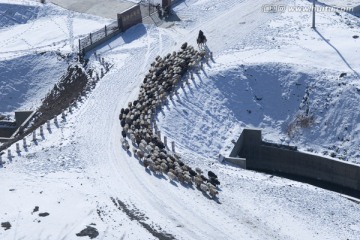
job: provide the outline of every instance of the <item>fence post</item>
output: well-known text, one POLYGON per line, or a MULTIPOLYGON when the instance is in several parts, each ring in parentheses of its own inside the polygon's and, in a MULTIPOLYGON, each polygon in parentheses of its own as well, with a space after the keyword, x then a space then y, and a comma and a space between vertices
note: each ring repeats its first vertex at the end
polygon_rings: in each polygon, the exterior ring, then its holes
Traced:
POLYGON ((12 150, 8 149, 8 158, 11 158, 11 151, 12 150))
POLYGON ((36 130, 34 130, 33 133, 33 140, 35 143, 36 139, 36 130))
POLYGON ((157 134, 160 141, 161 139, 161 133, 159 129, 157 132, 157 134))
POLYGON ((164 144, 167 148, 167 138, 168 137, 164 136, 164 144))
POLYGON ((41 124, 40 129, 40 135, 43 136, 44 135, 43 130, 43 126, 41 124))
POLYGON ((81 43, 80 39, 78 40, 79 44, 79 55, 83 54, 82 53, 81 48, 81 43))
POLYGON ((23 138, 23 147, 26 148, 27 147, 26 138, 23 138))
POLYGON ((19 143, 16 143, 16 152, 20 152, 20 147, 19 143))
POLYGON ((54 119, 54 124, 55 124, 59 123, 57 121, 57 116, 55 114, 54 119))
POLYGON ((173 141, 171 142, 172 148, 172 152, 175 152, 175 142, 173 141))
POLYGON ((107 38, 107 26, 105 24, 105 35, 107 38))
POLYGON ((92 44, 92 34, 91 33, 89 34, 90 40, 90 44, 92 44))
POLYGON ((51 121, 47 120, 47 128, 50 129, 51 127, 50 126, 50 122, 51 121))

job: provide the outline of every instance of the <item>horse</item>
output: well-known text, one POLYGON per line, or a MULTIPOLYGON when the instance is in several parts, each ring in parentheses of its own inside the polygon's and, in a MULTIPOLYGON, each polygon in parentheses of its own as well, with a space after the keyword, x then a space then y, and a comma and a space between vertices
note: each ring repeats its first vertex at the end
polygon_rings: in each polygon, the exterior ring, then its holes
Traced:
POLYGON ((205 36, 201 30, 200 29, 199 34, 197 39, 197 43, 200 49, 204 48, 206 44, 207 40, 205 36))

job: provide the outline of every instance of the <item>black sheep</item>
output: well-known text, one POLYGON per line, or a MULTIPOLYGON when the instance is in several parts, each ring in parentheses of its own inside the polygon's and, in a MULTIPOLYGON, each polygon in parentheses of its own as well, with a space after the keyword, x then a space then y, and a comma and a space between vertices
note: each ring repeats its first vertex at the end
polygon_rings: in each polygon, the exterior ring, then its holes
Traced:
POLYGON ((178 160, 178 162, 180 166, 181 167, 185 165, 182 161, 178 160))
POLYGON ((215 186, 220 185, 220 181, 219 183, 218 179, 214 178, 210 178, 209 183, 215 186))
POLYGON ((137 137, 136 140, 137 145, 139 145, 141 142, 141 138, 139 137, 137 137))
POLYGON ((160 141, 158 141, 155 145, 159 147, 159 149, 164 149, 165 147, 165 145, 160 141))
POLYGON ((124 114, 127 115, 128 114, 130 110, 127 108, 124 110, 124 114))
POLYGON ((122 131, 122 134, 123 138, 126 138, 126 133, 123 129, 122 131))
POLYGON ((218 178, 216 174, 214 172, 210 171, 208 171, 208 176, 209 178, 213 178, 217 179, 218 178))
POLYGON ((189 170, 190 176, 193 177, 197 175, 197 174, 194 170, 190 169, 189 170))
POLYGON ((124 127, 126 123, 124 119, 122 120, 121 121, 121 127, 124 127))
POLYGON ((125 113, 124 112, 124 108, 121 109, 121 114, 125 113))

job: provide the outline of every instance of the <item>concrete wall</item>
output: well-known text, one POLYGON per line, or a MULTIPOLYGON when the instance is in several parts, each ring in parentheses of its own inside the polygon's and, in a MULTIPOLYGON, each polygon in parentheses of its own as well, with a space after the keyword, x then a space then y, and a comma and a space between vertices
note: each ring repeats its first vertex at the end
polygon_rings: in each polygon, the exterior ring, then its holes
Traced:
POLYGON ((137 24, 142 22, 142 18, 141 14, 140 5, 136 5, 125 11, 119 14, 118 15, 118 25, 121 30, 121 31, 125 31, 131 27, 137 24))
POLYGON ((360 14, 360 5, 355 7, 354 6, 354 11, 356 14, 360 14))
MULTIPOLYGON (((275 172, 293 175, 299 177, 317 180, 358 191, 360 191, 360 165, 352 164, 344 161, 333 159, 293 150, 286 146, 273 146, 263 143, 261 137, 261 130, 245 129, 239 138, 240 146, 235 145, 239 157, 246 158, 246 168, 249 169, 268 172, 275 172)), ((234 155, 235 153, 230 154, 234 155)))
POLYGON ((161 3, 162 8, 165 8, 171 5, 171 0, 162 0, 162 5, 161 3))
POLYGON ((15 121, 16 125, 14 127, 10 128, 0 128, 0 142, 6 142, 10 140, 16 135, 18 134, 18 132, 22 130, 28 123, 31 119, 35 113, 34 111, 19 111, 15 112, 15 121))

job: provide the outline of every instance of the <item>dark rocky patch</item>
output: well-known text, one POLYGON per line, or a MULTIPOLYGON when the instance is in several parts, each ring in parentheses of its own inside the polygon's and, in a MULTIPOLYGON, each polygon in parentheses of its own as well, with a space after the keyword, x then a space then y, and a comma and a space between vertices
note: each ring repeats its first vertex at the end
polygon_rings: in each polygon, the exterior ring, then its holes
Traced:
POLYGON ((89 226, 88 225, 85 229, 81 230, 81 232, 76 234, 76 236, 81 237, 87 236, 91 239, 96 238, 99 234, 96 228, 89 226))
POLYGON ((346 73, 341 73, 339 77, 341 78, 346 76, 348 74, 346 73))
POLYGON ((45 212, 43 213, 39 213, 39 215, 40 217, 44 217, 49 216, 49 213, 45 212))
POLYGON ((10 222, 2 222, 1 224, 1 228, 2 226, 5 230, 9 230, 11 227, 11 226, 10 222))
POLYGON ((34 208, 32 213, 34 213, 39 211, 39 206, 35 206, 35 208, 34 208))
MULTIPOLYGON (((148 219, 143 213, 142 213, 137 209, 129 209, 129 207, 119 199, 115 199, 111 197, 111 199, 116 207, 120 210, 124 212, 131 220, 136 220, 141 225, 150 233, 155 237, 162 240, 172 240, 177 239, 172 235, 163 231, 159 231, 157 230, 151 225, 150 225, 144 221, 148 219)), ((161 227, 157 227, 161 230, 162 230, 161 227)))

